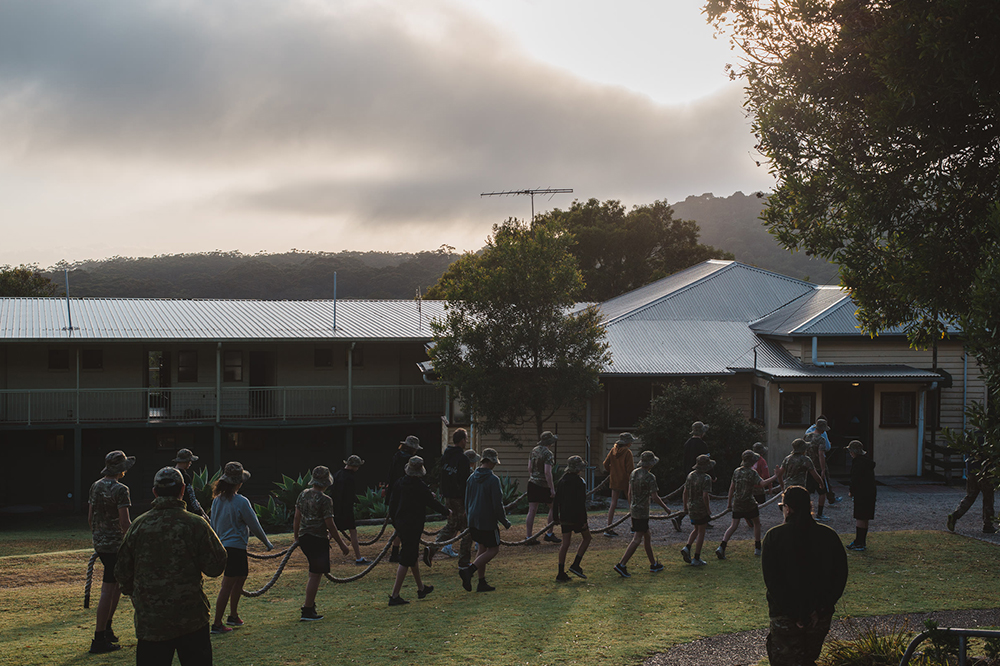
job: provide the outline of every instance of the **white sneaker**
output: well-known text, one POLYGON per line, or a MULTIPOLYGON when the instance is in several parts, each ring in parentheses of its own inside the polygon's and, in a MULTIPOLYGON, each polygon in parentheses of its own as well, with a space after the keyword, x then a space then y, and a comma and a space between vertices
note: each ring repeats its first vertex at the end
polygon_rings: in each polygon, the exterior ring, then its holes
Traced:
POLYGON ((691 561, 691 566, 695 566, 698 567, 707 565, 707 562, 699 558, 696 558, 691 561))
POLYGON ((459 557, 459 554, 455 552, 450 544, 443 547, 440 551, 441 553, 450 557, 459 557))

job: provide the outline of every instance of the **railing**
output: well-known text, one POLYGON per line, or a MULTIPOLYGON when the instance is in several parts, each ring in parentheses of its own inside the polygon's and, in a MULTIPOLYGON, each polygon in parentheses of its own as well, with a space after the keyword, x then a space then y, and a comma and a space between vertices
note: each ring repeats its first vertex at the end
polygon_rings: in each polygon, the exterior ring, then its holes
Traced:
POLYGON ((927 630, 917 635, 908 646, 898 666, 907 666, 920 643, 934 635, 946 635, 957 636, 959 644, 958 666, 967 666, 967 638, 974 637, 993 639, 1000 639, 1000 631, 995 630, 949 628, 937 628, 927 630))
POLYGON ((59 423, 198 421, 215 420, 217 405, 221 405, 220 420, 283 420, 296 419, 407 418, 440 415, 444 409, 444 388, 417 384, 413 386, 354 386, 351 392, 344 386, 304 387, 223 387, 219 401, 214 387, 119 389, 62 389, 0 390, 0 423, 20 424, 59 423))

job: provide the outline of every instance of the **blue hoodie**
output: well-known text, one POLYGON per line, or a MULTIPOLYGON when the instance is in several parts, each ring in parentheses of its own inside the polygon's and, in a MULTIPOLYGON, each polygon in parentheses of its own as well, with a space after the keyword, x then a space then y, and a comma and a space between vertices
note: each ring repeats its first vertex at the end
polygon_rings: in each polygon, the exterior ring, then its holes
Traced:
POLYGON ((508 528, 512 525, 506 517, 502 499, 502 493, 499 479, 495 476, 491 469, 484 467, 479 467, 468 479, 466 486, 466 510, 469 527, 481 530, 495 530, 498 522, 508 528))

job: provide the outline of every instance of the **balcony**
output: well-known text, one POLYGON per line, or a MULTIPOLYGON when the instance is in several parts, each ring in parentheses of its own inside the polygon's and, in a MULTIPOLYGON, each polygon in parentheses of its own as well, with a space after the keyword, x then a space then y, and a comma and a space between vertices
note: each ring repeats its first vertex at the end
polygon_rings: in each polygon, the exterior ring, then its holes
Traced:
POLYGON ((427 385, 401 386, 355 386, 350 389, 346 386, 302 387, 223 387, 218 397, 215 387, 116 389, 64 389, 0 390, 0 424, 23 425, 58 423, 160 422, 215 421, 218 410, 220 422, 232 421, 351 420, 358 418, 410 418, 439 416, 444 412, 445 391, 442 387, 427 385))

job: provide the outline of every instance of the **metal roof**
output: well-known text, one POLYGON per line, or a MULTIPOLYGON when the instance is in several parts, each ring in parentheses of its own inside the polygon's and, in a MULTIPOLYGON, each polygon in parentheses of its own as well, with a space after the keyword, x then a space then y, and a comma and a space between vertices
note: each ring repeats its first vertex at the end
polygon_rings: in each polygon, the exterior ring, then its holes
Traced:
POLYGON ((208 341, 337 339, 354 340, 427 340, 431 338, 430 320, 443 317, 444 301, 402 301, 374 300, 300 301, 129 299, 69 299, 73 328, 70 332, 66 298, 0 298, 0 340, 19 341, 46 340, 204 340, 208 341))
POLYGON ((945 378, 932 371, 901 365, 840 365, 825 367, 797 364, 797 367, 759 367, 758 371, 774 380, 799 381, 835 381, 874 380, 906 382, 910 381, 931 382, 945 378))

